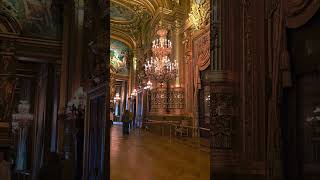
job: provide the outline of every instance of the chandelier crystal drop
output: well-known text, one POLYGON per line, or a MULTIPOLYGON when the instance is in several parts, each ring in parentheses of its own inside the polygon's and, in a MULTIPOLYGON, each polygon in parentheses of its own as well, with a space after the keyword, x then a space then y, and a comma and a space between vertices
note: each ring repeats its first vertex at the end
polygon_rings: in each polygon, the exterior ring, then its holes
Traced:
POLYGON ((152 88, 152 84, 150 80, 147 82, 147 87, 146 85, 145 89, 151 89, 152 88))
POLYGON ((172 50, 172 42, 168 39, 166 38, 168 31, 165 29, 159 29, 157 32, 157 33, 159 36, 159 38, 154 40, 153 39, 152 46, 152 51, 155 57, 164 57, 170 55, 172 50))
POLYGON ((160 24, 160 28, 158 29, 157 34, 160 37, 152 41, 152 51, 153 55, 151 58, 146 60, 145 67, 145 72, 148 77, 152 79, 156 80, 160 82, 167 82, 171 80, 176 78, 177 74, 177 64, 176 60, 172 61, 170 57, 172 50, 172 43, 167 37, 168 30, 166 29, 160 24))

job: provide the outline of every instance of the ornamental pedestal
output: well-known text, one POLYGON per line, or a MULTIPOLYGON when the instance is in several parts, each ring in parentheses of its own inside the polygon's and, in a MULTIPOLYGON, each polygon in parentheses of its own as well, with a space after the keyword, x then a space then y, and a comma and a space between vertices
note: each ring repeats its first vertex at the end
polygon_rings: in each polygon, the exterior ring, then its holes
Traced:
POLYGON ((217 178, 225 178, 226 174, 225 173, 229 171, 236 165, 238 157, 235 151, 234 139, 234 135, 235 129, 234 130, 235 118, 235 102, 234 89, 232 81, 227 72, 214 72, 211 74, 212 78, 210 92, 210 113, 211 121, 210 119, 211 147, 211 169, 212 177, 217 178))

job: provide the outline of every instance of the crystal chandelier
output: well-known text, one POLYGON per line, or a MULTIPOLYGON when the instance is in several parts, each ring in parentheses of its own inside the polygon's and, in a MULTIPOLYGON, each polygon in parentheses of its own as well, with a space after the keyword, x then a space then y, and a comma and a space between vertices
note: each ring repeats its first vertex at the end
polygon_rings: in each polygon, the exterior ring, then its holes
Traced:
POLYGON ((159 37, 152 42, 152 51, 153 55, 151 58, 146 60, 145 68, 145 72, 147 76, 151 78, 160 82, 167 82, 171 80, 176 78, 177 74, 177 64, 176 60, 172 61, 170 57, 172 50, 172 43, 168 38, 167 40, 167 35, 168 31, 162 26, 160 21, 160 25, 158 31, 157 29, 157 34, 159 37))
POLYGON ((152 88, 152 84, 150 80, 147 82, 147 86, 144 87, 144 89, 151 89, 152 88))

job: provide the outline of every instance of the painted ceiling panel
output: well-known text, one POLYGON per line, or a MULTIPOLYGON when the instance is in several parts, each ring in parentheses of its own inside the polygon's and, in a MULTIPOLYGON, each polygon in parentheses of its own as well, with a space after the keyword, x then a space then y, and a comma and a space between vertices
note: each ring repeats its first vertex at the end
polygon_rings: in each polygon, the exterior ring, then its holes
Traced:
POLYGON ((129 47, 120 41, 113 39, 111 39, 110 46, 110 62, 112 66, 113 66, 117 73, 124 75, 127 75, 128 73, 128 69, 127 65, 129 60, 129 51, 130 51, 129 47))
POLYGON ((61 34, 62 28, 61 22, 59 21, 60 17, 60 14, 55 13, 52 8, 53 0, 2 0, 0 4, 3 11, 9 12, 11 16, 15 17, 20 23, 22 27, 22 34, 28 36, 32 35, 33 36, 38 36, 52 39, 61 38, 61 34))
POLYGON ((130 9, 124 6, 121 6, 121 5, 114 2, 111 2, 110 7, 110 16, 112 20, 119 21, 132 21, 134 17, 134 12, 130 9))

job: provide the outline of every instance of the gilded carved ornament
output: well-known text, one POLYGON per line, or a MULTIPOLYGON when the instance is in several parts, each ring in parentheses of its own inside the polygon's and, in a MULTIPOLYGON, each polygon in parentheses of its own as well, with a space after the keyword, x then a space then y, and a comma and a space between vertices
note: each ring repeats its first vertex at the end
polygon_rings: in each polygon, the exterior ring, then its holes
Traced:
POLYGON ((189 63, 192 59, 192 48, 191 37, 192 35, 190 31, 185 31, 183 35, 183 40, 182 44, 184 45, 184 49, 185 55, 184 54, 185 63, 189 63))
POLYGON ((191 10, 189 14, 189 20, 192 24, 195 29, 198 30, 205 26, 207 24, 210 17, 210 6, 208 2, 208 0, 194 0, 194 1, 191 6, 191 10))

